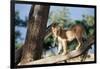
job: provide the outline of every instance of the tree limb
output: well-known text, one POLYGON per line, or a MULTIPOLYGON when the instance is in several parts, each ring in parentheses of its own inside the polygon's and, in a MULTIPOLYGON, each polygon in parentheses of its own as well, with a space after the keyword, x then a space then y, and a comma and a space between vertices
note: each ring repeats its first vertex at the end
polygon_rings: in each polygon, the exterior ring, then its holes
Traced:
POLYGON ((60 61, 71 59, 77 57, 81 55, 90 48, 91 48, 91 47, 94 42, 94 37, 89 37, 88 41, 87 41, 85 46, 83 46, 83 48, 79 50, 74 50, 70 52, 64 56, 65 55, 61 55, 53 56, 42 59, 34 61, 24 64, 24 65, 28 65, 41 64, 49 64, 56 63, 60 61))

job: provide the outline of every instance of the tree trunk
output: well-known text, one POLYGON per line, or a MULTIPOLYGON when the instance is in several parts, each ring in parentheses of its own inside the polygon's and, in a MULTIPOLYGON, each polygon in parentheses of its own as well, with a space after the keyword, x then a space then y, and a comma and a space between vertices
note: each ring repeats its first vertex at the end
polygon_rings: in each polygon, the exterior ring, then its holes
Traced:
POLYGON ((22 55, 20 64, 24 64, 31 61, 36 60, 41 58, 42 50, 42 45, 44 37, 46 31, 46 27, 47 23, 49 10, 49 6, 37 5, 35 5, 34 8, 31 9, 31 11, 34 10, 31 18, 28 19, 31 19, 28 24, 27 31, 26 39, 22 49, 22 55))

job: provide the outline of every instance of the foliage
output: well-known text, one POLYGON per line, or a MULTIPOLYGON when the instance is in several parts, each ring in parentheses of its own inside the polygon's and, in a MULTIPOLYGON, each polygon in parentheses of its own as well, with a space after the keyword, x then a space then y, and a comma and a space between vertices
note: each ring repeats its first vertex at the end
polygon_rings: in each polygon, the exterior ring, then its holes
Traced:
POLYGON ((19 15, 19 12, 17 10, 15 13, 15 26, 24 27, 28 26, 27 25, 28 18, 26 17, 25 16, 25 20, 22 20, 19 15))
POLYGON ((51 11, 49 15, 49 19, 51 22, 55 22, 59 23, 59 26, 65 26, 63 27, 67 26, 68 23, 69 25, 70 20, 69 16, 70 12, 69 14, 69 9, 65 7, 62 8, 62 9, 55 13, 56 12, 51 11))
POLYGON ((20 31, 15 31, 15 43, 17 43, 17 39, 20 38, 21 34, 20 31))
POLYGON ((19 11, 16 11, 15 14, 15 48, 20 48, 18 47, 22 45, 17 44, 20 43, 17 41, 21 39, 21 34, 20 30, 17 30, 16 27, 22 28, 20 27, 26 27, 27 26, 27 22, 28 20, 26 16, 25 20, 22 20, 19 15, 19 11))
POLYGON ((19 49, 20 48, 22 44, 20 43, 16 43, 15 45, 15 49, 19 49))
POLYGON ((43 43, 43 47, 45 50, 49 50, 51 48, 53 41, 53 37, 52 36, 48 36, 50 37, 46 39, 43 43))

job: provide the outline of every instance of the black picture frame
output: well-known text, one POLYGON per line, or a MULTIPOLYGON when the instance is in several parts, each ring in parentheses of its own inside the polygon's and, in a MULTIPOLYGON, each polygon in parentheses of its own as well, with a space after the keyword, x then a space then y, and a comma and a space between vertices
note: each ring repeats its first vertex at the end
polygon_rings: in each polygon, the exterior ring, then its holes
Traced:
POLYGON ((11 66, 9 67, 14 68, 22 68, 35 67, 39 67, 52 66, 68 65, 72 65, 85 64, 91 64, 92 62, 92 64, 97 62, 96 58, 97 59, 96 55, 97 57, 96 53, 97 49, 96 48, 96 6, 94 5, 88 5, 74 4, 58 3, 54 3, 42 2, 28 1, 11 1, 11 7, 10 5, 11 11, 10 10, 11 15, 11 19, 10 17, 11 21, 10 28, 11 26, 10 30, 11 36, 10 34, 11 44, 10 42, 11 46, 10 45, 11 49, 10 47, 11 50, 10 51, 11 55, 10 60, 11 60, 10 64, 11 66), (95 9, 94 13, 95 17, 94 15, 95 19, 94 18, 95 22, 95 35, 94 33, 95 39, 95 43, 94 41, 95 47, 95 54, 94 52, 95 60, 94 61, 84 62, 79 62, 67 63, 53 64, 48 64, 34 65, 30 65, 16 66, 15 62, 14 64, 15 56, 15 35, 14 30, 15 32, 15 26, 14 21, 15 23, 15 17, 14 19, 15 15, 15 4, 38 4, 47 5, 60 6, 65 6, 76 7, 80 7, 93 8, 95 9))

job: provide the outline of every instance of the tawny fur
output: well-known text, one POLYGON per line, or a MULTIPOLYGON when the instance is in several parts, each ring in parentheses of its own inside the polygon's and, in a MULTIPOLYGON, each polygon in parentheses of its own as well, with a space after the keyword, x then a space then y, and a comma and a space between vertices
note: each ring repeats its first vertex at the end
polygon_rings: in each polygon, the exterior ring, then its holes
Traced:
POLYGON ((52 26, 52 31, 54 39, 55 41, 57 38, 58 44, 58 54, 61 50, 62 48, 63 50, 62 55, 64 55, 68 52, 67 47, 67 43, 73 41, 75 39, 77 39, 78 45, 76 48, 77 51, 80 47, 81 47, 83 42, 82 41, 84 31, 84 27, 81 25, 80 24, 74 25, 68 29, 66 30, 58 26, 57 23, 54 23, 52 26), (60 49, 59 50, 59 48, 60 48, 60 49))

